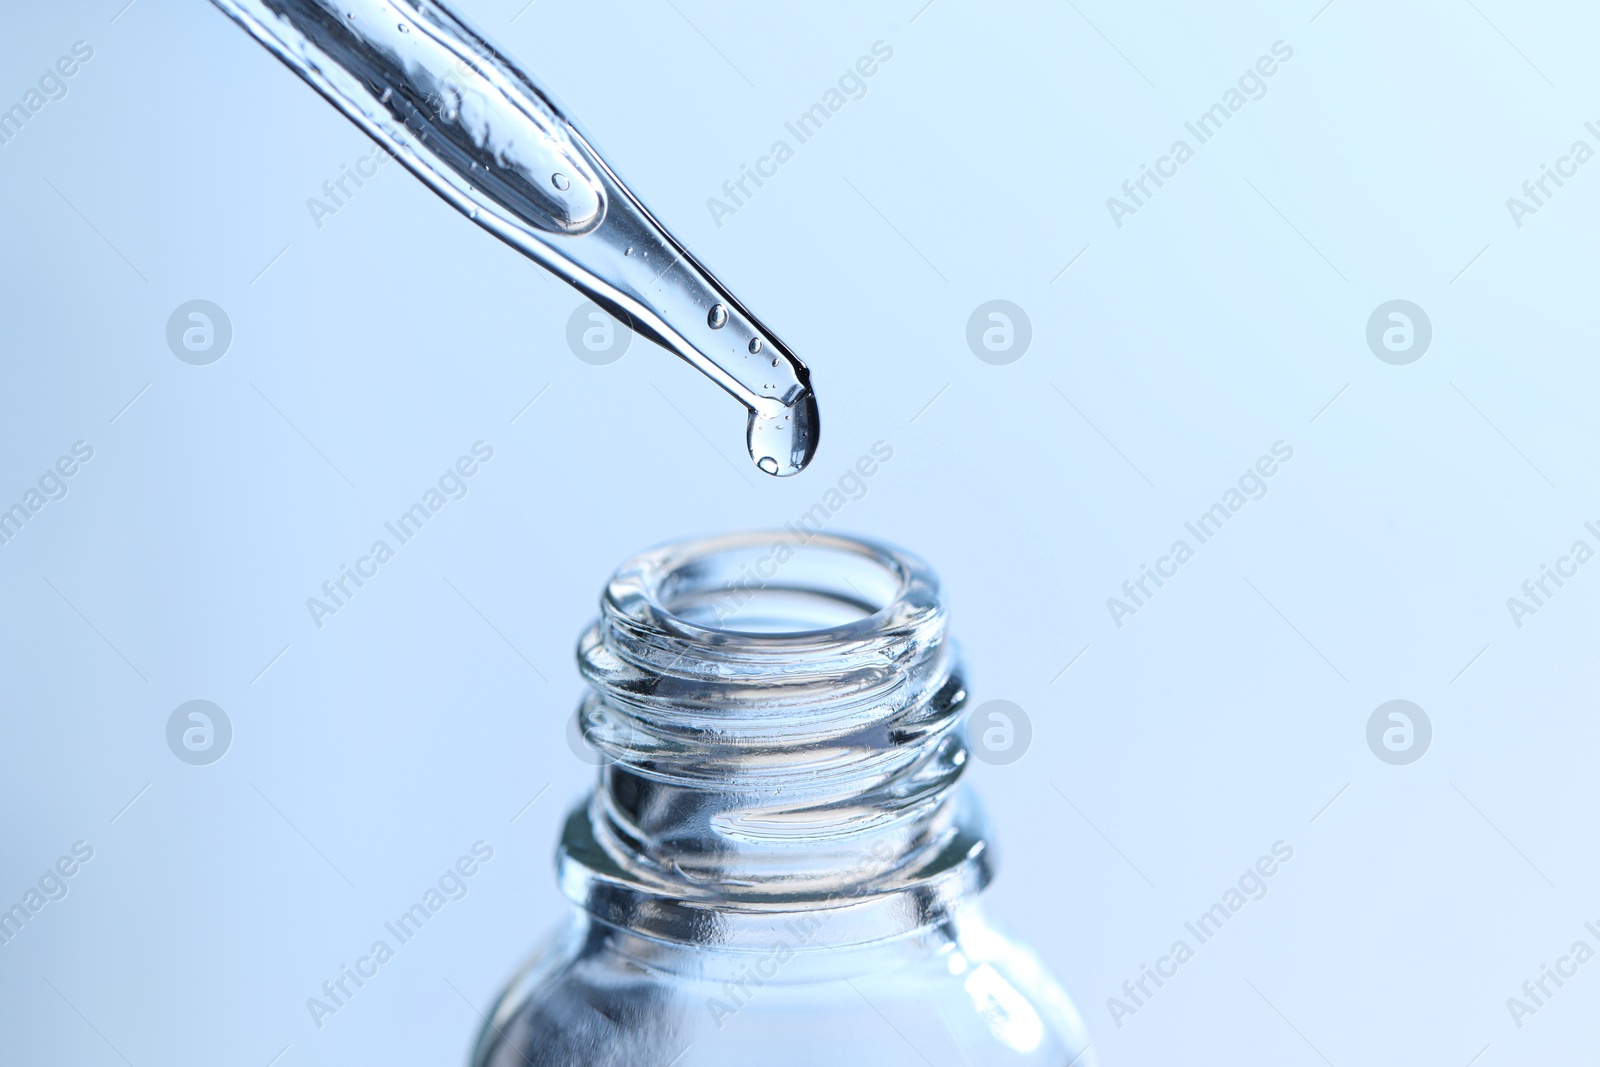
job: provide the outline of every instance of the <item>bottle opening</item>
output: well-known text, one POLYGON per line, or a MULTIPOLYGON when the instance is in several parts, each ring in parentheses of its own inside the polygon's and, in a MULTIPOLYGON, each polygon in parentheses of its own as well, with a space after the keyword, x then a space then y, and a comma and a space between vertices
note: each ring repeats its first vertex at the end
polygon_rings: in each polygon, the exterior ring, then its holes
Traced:
POLYGON ((663 545, 623 563, 606 587, 605 615, 649 642, 652 635, 697 646, 725 646, 743 637, 775 653, 785 637, 808 647, 836 640, 859 640, 889 627, 938 613, 938 583, 923 561, 883 544, 827 534, 790 530, 759 530, 663 545))
POLYGON ((865 621, 894 605, 906 590, 909 576, 901 558, 869 543, 819 535, 804 543, 785 532, 756 532, 680 544, 650 558, 637 572, 647 598, 655 609, 675 623, 738 636, 814 635, 865 621))

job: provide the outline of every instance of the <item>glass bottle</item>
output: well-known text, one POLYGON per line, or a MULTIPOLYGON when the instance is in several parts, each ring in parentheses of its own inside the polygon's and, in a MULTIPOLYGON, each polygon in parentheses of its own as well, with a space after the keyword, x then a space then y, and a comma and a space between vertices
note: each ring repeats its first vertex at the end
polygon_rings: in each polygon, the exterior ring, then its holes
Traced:
POLYGON ((1041 1065, 1086 1067, 1094 1063, 1076 1009, 1031 953, 986 920, 977 897, 992 875, 992 855, 979 809, 959 782, 967 757, 962 730, 965 689, 934 575, 922 561, 891 547, 837 536, 755 532, 683 542, 647 551, 624 563, 605 588, 600 617, 580 639, 577 660, 591 688, 579 707, 586 738, 606 759, 595 791, 568 815, 558 851, 558 882, 575 906, 572 918, 512 981, 479 1036, 472 1067, 652 1067, 1041 1065))

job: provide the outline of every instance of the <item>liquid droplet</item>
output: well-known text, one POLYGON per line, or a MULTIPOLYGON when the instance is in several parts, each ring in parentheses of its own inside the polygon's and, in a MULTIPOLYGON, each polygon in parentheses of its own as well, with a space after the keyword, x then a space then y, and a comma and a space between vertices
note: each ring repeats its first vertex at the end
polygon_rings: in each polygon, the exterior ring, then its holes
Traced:
POLYGON ((792 476, 805 469, 815 454, 818 442, 820 421, 814 394, 808 390, 786 407, 772 400, 763 403, 760 409, 750 409, 747 427, 747 444, 750 456, 764 473, 778 477, 792 476))
POLYGON ((632 246, 628 246, 625 250, 625 256, 631 256, 634 250, 632 246))
POLYGON ((386 87, 380 97, 380 103, 387 104, 393 96, 393 91, 391 87, 386 87))
POLYGON ((564 191, 570 187, 570 181, 564 174, 557 172, 552 177, 552 183, 556 189, 564 191))
POLYGON ((728 321, 728 312, 724 305, 718 303, 711 308, 707 319, 709 326, 713 329, 720 329, 724 327, 728 321))
POLYGON ((397 24, 399 32, 404 33, 409 33, 409 27, 406 23, 397 24))
POLYGON ((749 351, 752 355, 760 353, 763 347, 763 340, 759 337, 754 337, 749 344, 749 351))

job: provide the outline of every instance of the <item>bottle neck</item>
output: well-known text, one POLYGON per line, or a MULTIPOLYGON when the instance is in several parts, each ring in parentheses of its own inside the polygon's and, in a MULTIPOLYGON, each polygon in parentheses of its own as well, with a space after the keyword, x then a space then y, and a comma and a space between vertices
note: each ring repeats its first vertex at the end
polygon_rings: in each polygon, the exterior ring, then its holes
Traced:
POLYGON ((571 899, 604 922, 658 938, 696 943, 737 937, 739 930, 766 931, 788 912, 828 912, 823 943, 870 941, 936 923, 988 882, 991 863, 980 814, 958 785, 967 757, 960 729, 966 693, 933 576, 918 559, 880 546, 820 534, 802 542, 790 534, 745 534, 671 546, 636 557, 616 573, 603 596, 601 616, 579 642, 579 664, 592 688, 579 709, 588 741, 608 759, 592 796, 568 817, 558 859, 560 882, 571 899))

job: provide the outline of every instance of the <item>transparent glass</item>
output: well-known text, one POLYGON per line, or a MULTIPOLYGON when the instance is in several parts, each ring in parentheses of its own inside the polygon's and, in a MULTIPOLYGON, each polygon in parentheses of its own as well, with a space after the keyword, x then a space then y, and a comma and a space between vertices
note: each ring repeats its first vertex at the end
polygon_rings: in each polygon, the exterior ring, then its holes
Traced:
POLYGON ((967 757, 962 731, 965 690, 934 576, 919 559, 885 546, 836 536, 757 532, 685 542, 648 551, 622 565, 604 591, 601 616, 579 641, 578 662, 591 688, 580 708, 585 735, 606 760, 593 794, 568 815, 558 853, 558 875, 575 915, 513 980, 484 1027, 471 1061, 475 1067, 719 1067, 736 1064, 898 1067, 956 1064, 1086 1066, 1094 1062, 1073 1004, 1028 951, 984 919, 977 897, 990 879, 992 857, 978 808, 959 782, 967 757))

